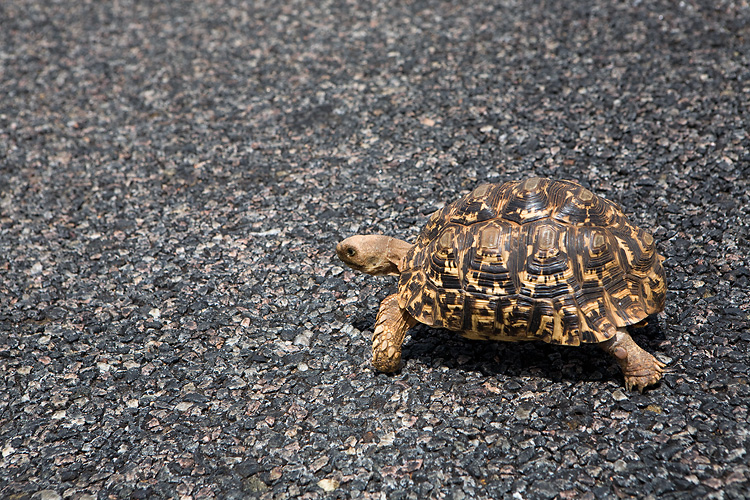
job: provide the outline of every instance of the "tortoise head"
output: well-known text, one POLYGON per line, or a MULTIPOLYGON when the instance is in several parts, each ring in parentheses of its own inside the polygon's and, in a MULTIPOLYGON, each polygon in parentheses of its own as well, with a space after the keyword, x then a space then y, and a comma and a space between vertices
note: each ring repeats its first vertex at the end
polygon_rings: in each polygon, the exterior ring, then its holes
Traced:
POLYGON ((353 269, 373 275, 400 275, 402 260, 412 245, 404 241, 391 237, 379 235, 355 235, 340 242, 336 248, 337 255, 343 262, 353 269))

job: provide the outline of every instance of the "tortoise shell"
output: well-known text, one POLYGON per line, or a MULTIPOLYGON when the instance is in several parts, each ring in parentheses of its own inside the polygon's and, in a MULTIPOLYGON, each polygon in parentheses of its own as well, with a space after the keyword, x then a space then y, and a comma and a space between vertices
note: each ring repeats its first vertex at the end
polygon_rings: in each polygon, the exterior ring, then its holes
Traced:
POLYGON ((461 332, 468 338, 506 341, 539 340, 557 344, 573 345, 602 342, 611 338, 618 328, 638 323, 663 309, 666 290, 664 271, 652 235, 629 222, 618 206, 573 182, 531 178, 523 181, 480 185, 470 193, 434 213, 403 261, 398 293, 399 306, 420 322, 461 332))

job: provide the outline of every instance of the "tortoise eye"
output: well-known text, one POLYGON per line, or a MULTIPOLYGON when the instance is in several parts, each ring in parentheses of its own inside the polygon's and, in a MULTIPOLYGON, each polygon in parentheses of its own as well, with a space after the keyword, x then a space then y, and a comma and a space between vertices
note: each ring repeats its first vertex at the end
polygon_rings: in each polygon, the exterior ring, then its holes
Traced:
POLYGON ((348 247, 346 250, 346 254, 350 257, 354 257, 356 254, 356 250, 352 247, 348 247))

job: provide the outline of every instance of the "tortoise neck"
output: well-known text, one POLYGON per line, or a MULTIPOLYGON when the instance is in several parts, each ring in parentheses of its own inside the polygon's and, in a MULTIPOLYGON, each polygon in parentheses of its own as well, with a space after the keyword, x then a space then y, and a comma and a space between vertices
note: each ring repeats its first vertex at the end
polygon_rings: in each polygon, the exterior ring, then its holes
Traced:
POLYGON ((413 246, 413 245, 405 241, 395 238, 389 237, 386 246, 386 259, 398 270, 398 274, 404 271, 404 258, 409 251, 413 246))

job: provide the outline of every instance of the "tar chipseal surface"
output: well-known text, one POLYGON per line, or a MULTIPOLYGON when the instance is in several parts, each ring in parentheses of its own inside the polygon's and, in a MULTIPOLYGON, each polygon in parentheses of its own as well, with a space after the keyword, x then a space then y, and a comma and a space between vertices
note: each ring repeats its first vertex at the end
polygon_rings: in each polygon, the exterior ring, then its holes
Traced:
POLYGON ((514 1, 299 2, 48 2, 25 0, 0 5, 0 497, 9 499, 282 498, 461 499, 746 498, 750 489, 749 347, 750 9, 746 2, 547 2, 533 6, 514 1), (382 233, 411 241, 432 212, 484 182, 502 182, 534 175, 573 180, 620 205, 636 224, 653 233, 665 262, 669 289, 666 310, 633 336, 671 369, 660 385, 642 394, 625 391, 619 369, 597 349, 474 342, 442 330, 418 327, 406 338, 403 370, 389 377, 370 368, 370 336, 379 301, 396 289, 393 278, 371 278, 344 269, 334 256, 335 243, 355 233, 382 233))

